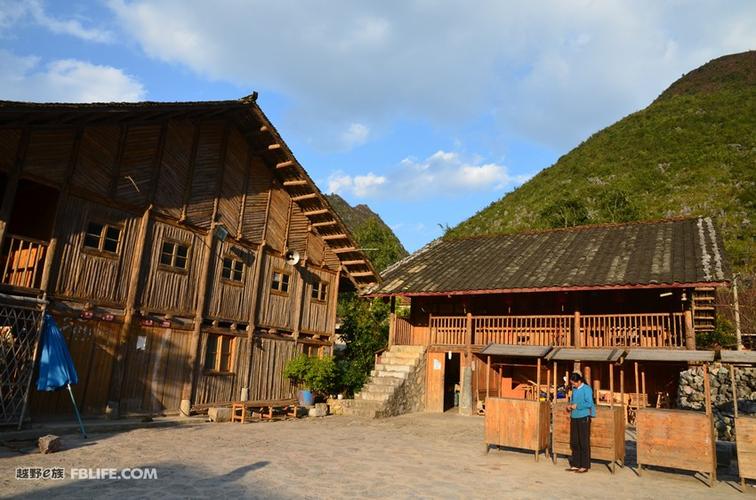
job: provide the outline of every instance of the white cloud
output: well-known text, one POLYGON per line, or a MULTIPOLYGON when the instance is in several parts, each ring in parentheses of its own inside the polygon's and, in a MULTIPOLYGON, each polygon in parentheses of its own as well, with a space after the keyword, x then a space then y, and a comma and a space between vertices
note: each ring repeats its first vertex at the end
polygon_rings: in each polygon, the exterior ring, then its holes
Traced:
POLYGON ((47 13, 41 0, 0 0, 0 28, 6 28, 26 18, 32 22, 56 34, 63 34, 89 41, 105 43, 113 41, 113 34, 107 30, 94 27, 85 27, 79 19, 60 19, 52 16, 47 13))
POLYGON ((440 150, 423 160, 406 158, 384 176, 373 174, 351 176, 341 172, 334 172, 328 179, 328 190, 335 193, 351 195, 360 198, 386 198, 419 199, 437 196, 452 196, 484 191, 498 191, 518 185, 527 180, 528 176, 510 176, 505 166, 497 163, 484 163, 477 157, 467 158, 457 153, 440 150))
POLYGON ((282 0, 276 2, 225 0, 107 0, 121 26, 153 58, 185 66, 206 77, 263 90, 276 90, 292 99, 292 126, 337 138, 356 121, 375 132, 394 120, 408 117, 448 126, 490 114, 503 130, 562 149, 612 121, 647 104, 681 74, 719 55, 754 48, 756 37, 756 1, 733 0, 724 9, 719 2, 658 2, 654 0, 556 0, 547 3, 483 0, 472 5, 455 1, 356 2, 341 0, 319 3, 282 0))
POLYGON ((350 176, 341 172, 337 172, 328 177, 328 191, 331 193, 344 194, 349 193, 361 198, 370 197, 376 195, 387 182, 386 177, 376 175, 372 173, 365 175, 350 176))
POLYGON ((56 60, 42 66, 38 57, 20 57, 0 48, 0 67, 4 68, 0 75, 0 93, 3 99, 44 102, 95 102, 118 101, 138 101, 144 99, 145 90, 141 83, 118 68, 93 64, 83 61, 71 59, 56 60))
POLYGON ((367 141, 370 131, 366 125, 359 123, 351 123, 341 136, 342 142, 345 149, 352 149, 363 144, 367 141))

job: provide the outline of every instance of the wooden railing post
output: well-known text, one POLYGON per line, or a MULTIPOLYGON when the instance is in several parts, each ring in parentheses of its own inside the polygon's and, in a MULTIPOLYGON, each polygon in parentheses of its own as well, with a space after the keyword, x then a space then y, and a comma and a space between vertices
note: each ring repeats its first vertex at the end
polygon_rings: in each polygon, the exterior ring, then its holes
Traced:
POLYGON ((396 317, 395 308, 396 300, 393 295, 390 299, 390 306, 389 327, 388 348, 395 344, 396 328, 396 317))
POLYGON ((466 341, 468 353, 472 352, 471 351, 471 347, 473 344, 473 339, 472 318, 472 314, 468 312, 467 314, 466 321, 467 343, 466 341))
POLYGON ((575 347, 581 347, 583 342, 581 331, 581 320, 579 311, 575 311, 574 314, 573 337, 571 345, 575 347))
POLYGON ((428 329, 428 334, 427 345, 429 346, 436 343, 434 337, 435 337, 433 325, 433 315, 429 313, 428 325, 429 331, 428 329))
POLYGON ((686 349, 691 350, 696 350, 696 343, 695 332, 693 324, 692 311, 688 308, 684 313, 685 335, 685 341, 686 349))

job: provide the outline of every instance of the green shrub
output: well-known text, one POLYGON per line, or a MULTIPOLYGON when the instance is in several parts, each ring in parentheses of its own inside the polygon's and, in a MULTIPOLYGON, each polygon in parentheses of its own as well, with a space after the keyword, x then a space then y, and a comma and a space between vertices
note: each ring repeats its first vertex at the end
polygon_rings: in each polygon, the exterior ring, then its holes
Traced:
POLYGON ((288 362, 284 369, 284 374, 293 384, 302 388, 307 389, 318 395, 327 396, 333 393, 337 383, 337 371, 335 361, 330 357, 317 358, 315 357, 309 357, 304 354, 300 354, 288 362))
POLYGON ((696 334, 696 348, 712 348, 716 347, 731 348, 736 347, 737 341, 733 325, 727 320, 723 318, 718 318, 716 326, 714 330, 710 332, 700 332, 696 334))

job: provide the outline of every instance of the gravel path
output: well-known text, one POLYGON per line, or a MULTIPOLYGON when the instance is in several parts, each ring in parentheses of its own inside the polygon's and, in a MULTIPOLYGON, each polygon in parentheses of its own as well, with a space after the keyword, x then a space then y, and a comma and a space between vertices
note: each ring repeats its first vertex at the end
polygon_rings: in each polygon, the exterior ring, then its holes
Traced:
POLYGON ((710 489, 692 475, 647 471, 641 479, 627 467, 612 477, 607 468, 597 463, 588 474, 580 475, 565 472, 565 460, 556 465, 543 458, 536 464, 532 454, 493 450, 487 456, 482 449, 482 418, 451 415, 417 414, 381 420, 364 420, 348 417, 333 417, 244 424, 206 424, 159 429, 138 429, 127 432, 96 434, 86 441, 77 436, 64 436, 65 451, 53 454, 23 453, 0 448, 0 497, 37 497, 41 494, 66 498, 131 497, 154 498, 330 498, 357 497, 380 498, 681 498, 689 499, 720 497, 743 498, 729 482, 720 482, 710 489), (70 479, 71 468, 138 468, 156 467, 157 480, 70 479), (65 467, 67 480, 15 480, 16 467, 65 467))

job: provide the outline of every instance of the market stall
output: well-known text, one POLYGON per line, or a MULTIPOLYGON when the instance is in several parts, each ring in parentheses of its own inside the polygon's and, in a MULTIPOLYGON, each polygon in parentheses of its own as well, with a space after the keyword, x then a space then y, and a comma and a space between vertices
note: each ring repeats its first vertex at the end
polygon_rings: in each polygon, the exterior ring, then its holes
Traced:
POLYGON ((656 364, 677 364, 683 367, 692 364, 699 364, 703 369, 705 412, 675 409, 648 408, 644 407, 638 409, 636 419, 638 474, 647 465, 673 468, 699 472, 706 475, 710 487, 716 479, 716 436, 713 423, 710 383, 708 367, 714 359, 714 351, 645 349, 632 349, 624 360, 633 364, 635 375, 635 392, 640 400, 640 378, 645 378, 645 367, 656 364))
POLYGON ((735 373, 737 368, 753 368, 756 364, 756 352, 750 351, 721 351, 721 362, 729 364, 732 387, 733 399, 733 409, 736 446, 737 450, 738 470, 742 491, 745 491, 745 479, 756 479, 756 417, 749 415, 740 414, 738 406, 738 393, 735 373))
MULTIPOLYGON (((547 355, 547 360, 551 361, 554 377, 554 386, 558 385, 559 364, 570 372, 575 363, 590 363, 593 367, 604 368, 594 372, 607 373, 608 383, 608 392, 605 398, 600 397, 602 382, 597 376, 591 380, 596 401, 596 415, 591 421, 590 443, 591 447, 591 459, 606 460, 613 474, 617 463, 624 464, 625 456, 624 374, 623 367, 619 364, 620 384, 620 393, 615 392, 615 372, 624 352, 620 349, 602 348, 589 349, 569 348, 556 348, 547 355)), ((555 464, 559 455, 570 455, 570 415, 566 408, 570 398, 566 397, 562 399, 554 398, 552 406, 553 419, 552 432, 552 451, 555 464)))
MULTIPOLYGON (((493 446, 532 450, 537 462, 540 452, 548 453, 548 444, 550 419, 548 398, 542 396, 542 360, 552 348, 545 346, 530 346, 520 345, 490 344, 477 354, 485 360, 489 378, 492 373, 498 377, 497 383, 498 391, 493 395, 487 393, 491 383, 487 380, 487 392, 485 400, 485 427, 484 438, 486 453, 493 446), (509 398, 502 395, 503 368, 535 368, 535 379, 532 390, 513 394, 509 398)), ((552 377, 547 369, 545 390, 546 396, 550 394, 549 382, 552 377)))

